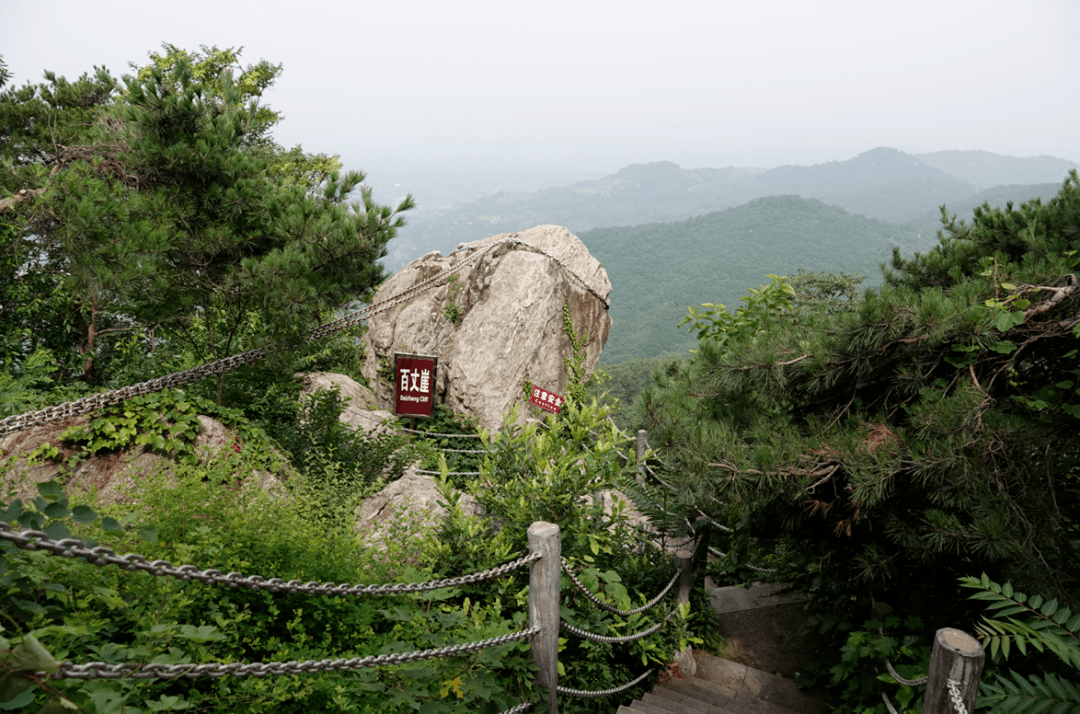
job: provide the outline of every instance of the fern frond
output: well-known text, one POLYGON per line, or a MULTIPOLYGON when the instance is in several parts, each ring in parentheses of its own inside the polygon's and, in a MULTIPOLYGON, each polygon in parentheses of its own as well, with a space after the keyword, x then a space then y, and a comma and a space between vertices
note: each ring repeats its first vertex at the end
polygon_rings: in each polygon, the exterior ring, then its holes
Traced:
POLYGON ((1080 687, 1052 674, 1047 674, 1044 680, 1033 674, 1027 679, 1015 672, 1010 671, 1011 680, 998 675, 995 682, 984 681, 981 685, 977 706, 1015 714, 1050 712, 1054 714, 1080 714, 1080 687))
POLYGON ((1012 589, 1011 584, 997 585, 984 574, 981 578, 965 577, 960 579, 961 586, 978 590, 971 598, 988 602, 987 609, 992 612, 976 628, 980 641, 996 661, 999 655, 1007 660, 1013 645, 1026 655, 1026 645, 1030 644, 1040 652, 1048 649, 1070 666, 1080 670, 1080 614, 1074 615, 1068 607, 1060 607, 1056 599, 1045 601, 1037 594, 1028 598, 1012 589), (1021 621, 1012 616, 1026 613, 1027 617, 1021 621))

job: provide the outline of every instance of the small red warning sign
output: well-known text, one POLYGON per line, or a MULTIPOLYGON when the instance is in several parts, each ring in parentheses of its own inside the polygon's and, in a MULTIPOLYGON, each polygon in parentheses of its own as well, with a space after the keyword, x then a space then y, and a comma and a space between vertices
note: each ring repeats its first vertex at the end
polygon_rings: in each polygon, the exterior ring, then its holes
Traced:
POLYGON ((542 408, 553 413, 558 413, 564 401, 563 397, 533 385, 530 395, 530 403, 542 408))

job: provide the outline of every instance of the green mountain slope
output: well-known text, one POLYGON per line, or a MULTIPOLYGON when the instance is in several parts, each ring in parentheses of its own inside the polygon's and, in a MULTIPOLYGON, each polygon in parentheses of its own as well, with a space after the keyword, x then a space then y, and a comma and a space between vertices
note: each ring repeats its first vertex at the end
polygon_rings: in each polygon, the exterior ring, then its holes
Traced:
MULTIPOLYGON (((991 206, 1003 206, 1011 201, 1017 206, 1034 198, 1041 198, 1044 202, 1057 194, 1061 188, 1061 182, 1026 185, 1001 185, 984 190, 958 201, 944 202, 948 213, 970 221, 974 208, 987 203, 991 206)), ((935 236, 941 227, 941 216, 939 208, 923 213, 903 225, 923 236, 935 236)))
POLYGON ((812 271, 845 272, 869 275, 868 286, 880 280, 880 264, 890 259, 893 246, 899 246, 905 254, 930 247, 934 238, 923 241, 912 231, 879 220, 863 218, 817 200, 790 196, 771 196, 681 222, 598 229, 578 234, 593 255, 601 261, 613 284, 611 316, 615 322, 602 356, 605 364, 685 350, 693 343, 688 334, 675 327, 689 306, 709 302, 735 306, 747 288, 768 282, 766 274, 791 274, 802 268, 812 271))

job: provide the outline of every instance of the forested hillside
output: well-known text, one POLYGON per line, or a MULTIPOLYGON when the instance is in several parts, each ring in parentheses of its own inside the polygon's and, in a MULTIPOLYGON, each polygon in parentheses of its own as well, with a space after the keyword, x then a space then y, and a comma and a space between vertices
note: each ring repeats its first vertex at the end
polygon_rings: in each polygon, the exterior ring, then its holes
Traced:
POLYGON ((880 282, 880 265, 890 259, 894 245, 907 255, 933 245, 936 239, 880 221, 853 215, 840 208, 797 196, 777 196, 753 200, 741 206, 679 222, 599 229, 581 233, 579 237, 604 266, 614 286, 611 313, 614 324, 602 357, 606 364, 686 350, 693 340, 676 326, 688 307, 706 302, 721 303, 734 307, 747 288, 768 281, 766 274, 789 275, 801 268, 811 271, 860 273, 871 277, 866 286, 880 282))

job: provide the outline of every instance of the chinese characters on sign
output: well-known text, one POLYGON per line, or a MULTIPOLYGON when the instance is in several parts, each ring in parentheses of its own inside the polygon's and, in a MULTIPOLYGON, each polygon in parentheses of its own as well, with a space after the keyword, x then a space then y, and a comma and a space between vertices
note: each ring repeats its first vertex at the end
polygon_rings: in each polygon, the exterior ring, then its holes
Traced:
POLYGON ((397 353, 395 357, 395 414, 400 415, 429 417, 432 413, 437 359, 435 357, 397 353))
POLYGON ((530 396, 530 403, 542 408, 553 413, 558 413, 564 401, 563 397, 533 385, 530 396))

